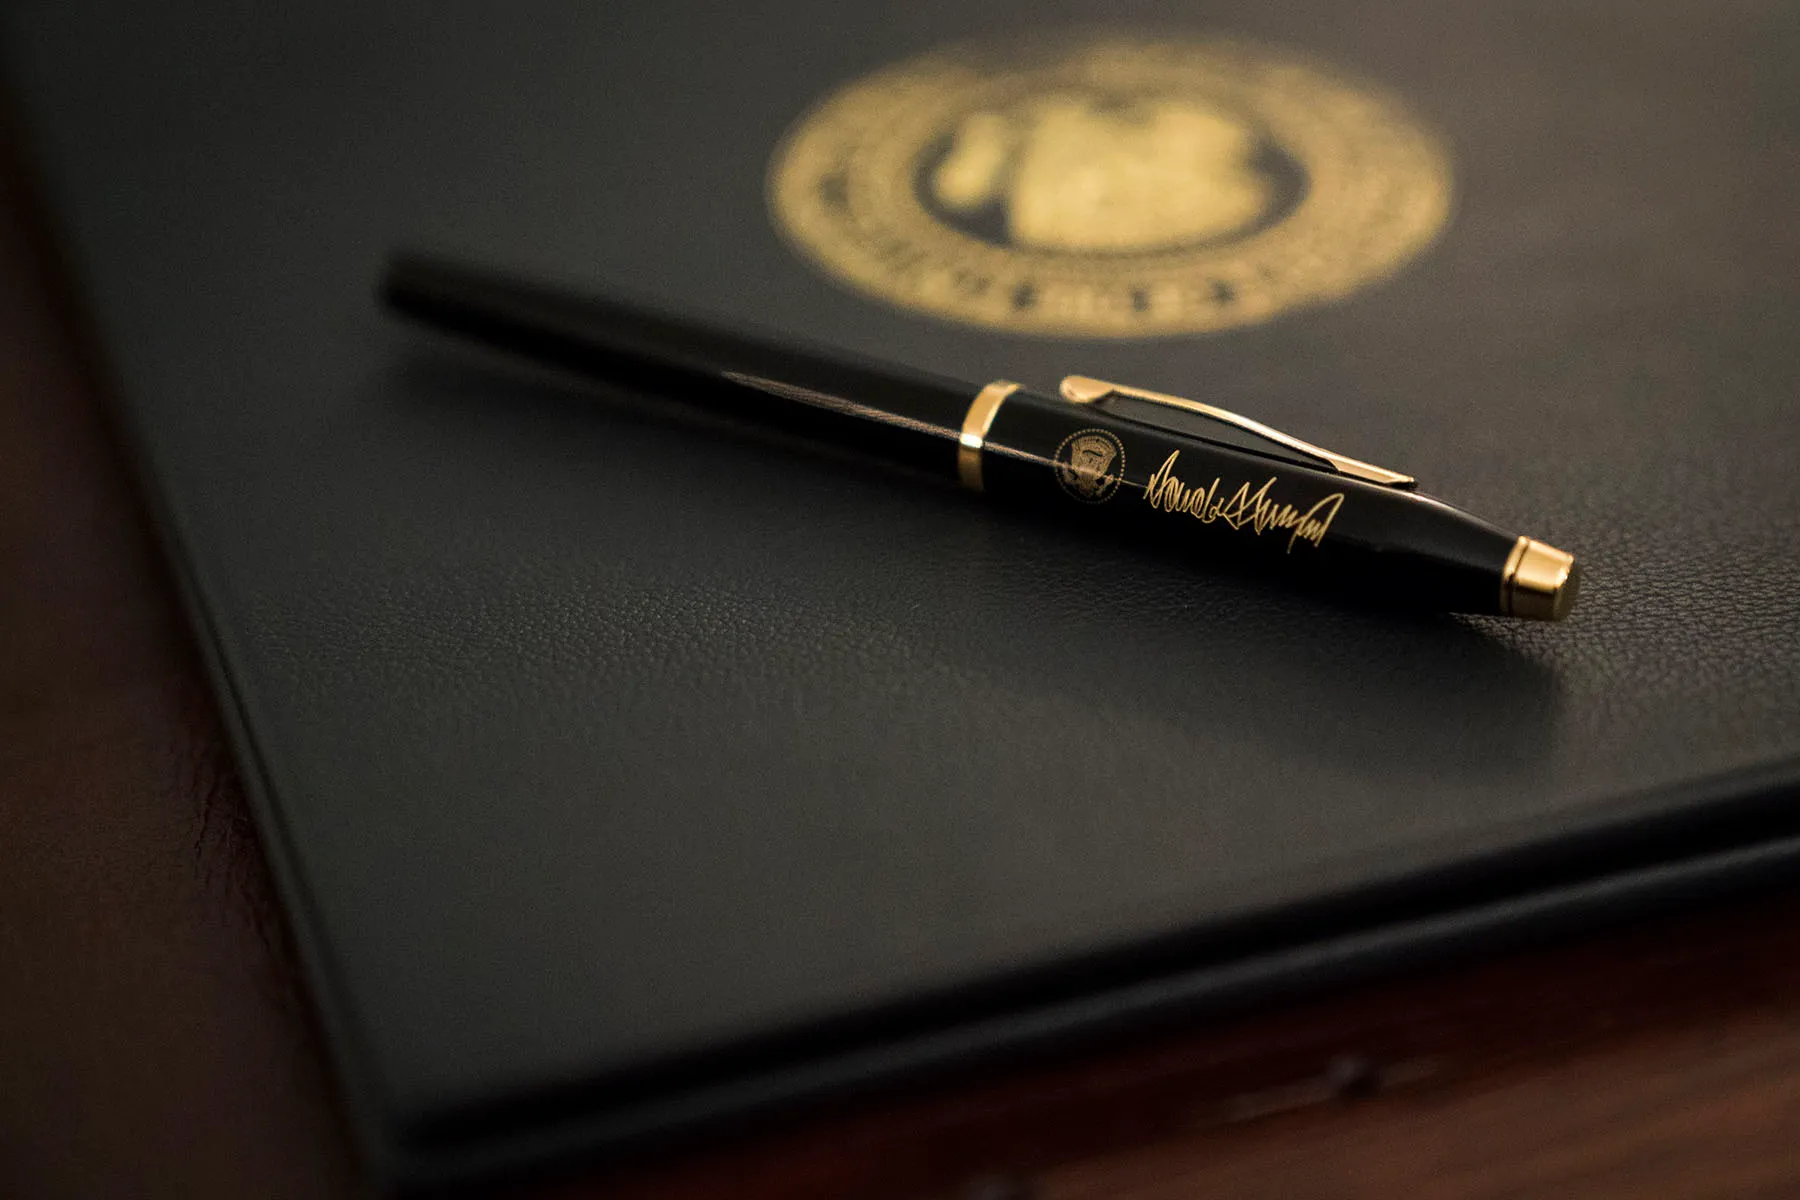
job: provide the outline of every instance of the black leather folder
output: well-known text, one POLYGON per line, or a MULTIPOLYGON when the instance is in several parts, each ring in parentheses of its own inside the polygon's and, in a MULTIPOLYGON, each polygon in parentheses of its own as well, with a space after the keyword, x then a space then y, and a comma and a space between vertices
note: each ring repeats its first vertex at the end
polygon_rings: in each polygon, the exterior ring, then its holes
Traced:
MULTIPOLYGON (((992 3, 147 5, 21 0, 4 11, 8 71, 113 364, 121 410, 181 575, 357 1125, 385 1178, 426 1183, 639 1143, 1127 1028, 1186 1021, 1369 971, 1791 871, 1800 840, 1800 20, 1779 6, 1664 3, 992 3), (1103 540, 635 395, 474 354, 391 321, 373 295, 386 254, 401 242, 603 294, 974 380, 1013 378, 1047 391, 1071 371, 1209 399, 1336 450, 1415 473, 1427 490, 1576 554, 1587 578, 1574 618, 1556 626, 1366 608, 1103 540), (1002 81, 874 200, 920 201, 920 226, 1049 272, 984 318, 907 290, 906 264, 861 268, 782 213, 770 164, 844 88, 946 53, 1002 81), (1350 276, 1276 289, 1277 265, 1203 280, 1160 327, 1150 289, 1110 326, 1044 318, 1044 279, 1233 258, 1242 243, 1279 249, 1298 214, 1386 154, 1411 183, 1378 203, 1419 227, 1369 250, 1355 221, 1286 264, 1372 255, 1350 276), (1071 145, 1163 171, 1162 137, 1240 172, 1203 190, 1211 215, 1125 189, 1136 242, 1088 209, 998 210, 1053 119, 1071 145), (1085 38, 1157 59, 1154 46, 1201 47, 1233 77, 1216 114, 1169 89, 1113 101, 1007 88, 1006 62, 1041 65, 1085 38), (1281 131, 1316 107, 1254 115, 1262 87, 1338 97, 1321 161, 1281 131)), ((865 181, 822 171, 811 196, 841 215, 865 181)))

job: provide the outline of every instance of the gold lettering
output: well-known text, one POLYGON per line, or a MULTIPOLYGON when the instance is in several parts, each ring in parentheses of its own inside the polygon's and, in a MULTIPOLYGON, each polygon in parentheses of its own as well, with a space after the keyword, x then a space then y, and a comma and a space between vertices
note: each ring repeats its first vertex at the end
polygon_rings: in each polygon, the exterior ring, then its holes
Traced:
POLYGON ((1205 487, 1186 485, 1174 471, 1181 451, 1173 451, 1147 482, 1144 499, 1154 510, 1189 515, 1207 525, 1219 521, 1235 531, 1248 529, 1254 537, 1269 531, 1290 531, 1286 549, 1290 554, 1296 542, 1305 541, 1317 547, 1325 537, 1345 498, 1342 492, 1323 497, 1304 512, 1270 497, 1278 478, 1271 476, 1253 491, 1248 482, 1241 483, 1229 497, 1220 500, 1221 480, 1218 476, 1205 487))

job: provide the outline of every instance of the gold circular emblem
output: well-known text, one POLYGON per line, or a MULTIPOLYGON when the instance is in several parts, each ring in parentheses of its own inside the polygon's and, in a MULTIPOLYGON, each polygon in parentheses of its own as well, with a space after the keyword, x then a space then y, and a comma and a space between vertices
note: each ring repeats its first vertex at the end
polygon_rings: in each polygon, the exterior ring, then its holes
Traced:
POLYGON ((769 191, 774 219, 804 254, 838 279, 898 305, 966 323, 1021 333, 1114 337, 1214 331, 1253 324, 1301 306, 1334 300, 1391 273, 1429 244, 1448 219, 1451 188, 1447 158, 1439 141, 1393 97, 1290 53, 1235 40, 1152 40, 1111 37, 1057 43, 954 47, 869 75, 829 97, 792 130, 770 164, 769 191))
POLYGON ((1054 472, 1059 485, 1072 497, 1085 503, 1098 504, 1109 500, 1116 492, 1124 476, 1125 464, 1124 449, 1118 438, 1108 431, 1089 427, 1072 433, 1059 444, 1053 459, 1054 472))

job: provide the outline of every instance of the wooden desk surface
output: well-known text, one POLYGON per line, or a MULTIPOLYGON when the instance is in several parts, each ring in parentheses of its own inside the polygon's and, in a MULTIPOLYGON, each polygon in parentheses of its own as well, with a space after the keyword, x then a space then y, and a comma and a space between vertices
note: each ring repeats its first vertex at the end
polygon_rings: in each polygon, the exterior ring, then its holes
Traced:
MULTIPOLYGON (((0 1195, 27 1197, 336 1197, 365 1193, 229 757, 166 572, 99 400, 104 371, 48 252, 19 170, 0 170, 0 1195)), ((733 1140, 520 1189, 528 1197, 953 1197, 994 1200, 1106 1197, 1734 1197, 1800 1194, 1800 888, 1384 982, 1068 1061, 803 1118, 733 1140)))

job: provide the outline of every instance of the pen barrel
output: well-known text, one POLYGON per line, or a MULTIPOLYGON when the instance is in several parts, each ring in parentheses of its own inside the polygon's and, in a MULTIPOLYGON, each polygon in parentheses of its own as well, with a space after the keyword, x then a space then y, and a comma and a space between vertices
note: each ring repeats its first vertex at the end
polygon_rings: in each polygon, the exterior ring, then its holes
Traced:
POLYGON ((967 384, 788 343, 778 344, 638 307, 584 296, 420 255, 401 255, 390 263, 382 284, 382 297, 395 311, 447 333, 613 385, 665 396, 764 428, 774 428, 952 479, 957 477, 957 441, 971 392, 967 384))
POLYGON ((996 499, 1147 542, 1193 560, 1252 564, 1380 602, 1467 613, 1514 615, 1506 585, 1522 539, 1432 498, 1227 447, 1098 407, 1021 391, 1010 394, 994 415, 981 448, 980 487, 996 499))
POLYGON ((945 477, 1071 522, 1094 525, 1205 562, 1246 561, 1370 599, 1449 611, 1554 619, 1566 614, 1577 590, 1573 559, 1560 551, 1504 532, 1458 509, 1385 483, 1406 477, 1333 455, 1241 419, 1217 426, 1217 410, 1131 389, 1083 401, 1085 376, 1064 381, 1067 399, 1039 396, 1002 381, 982 388, 883 365, 759 339, 420 256, 402 256, 391 265, 382 292, 394 309, 451 333, 606 381, 674 396, 762 426, 783 429, 945 477), (1205 435, 1181 425, 1190 409, 1209 421, 1205 435))

